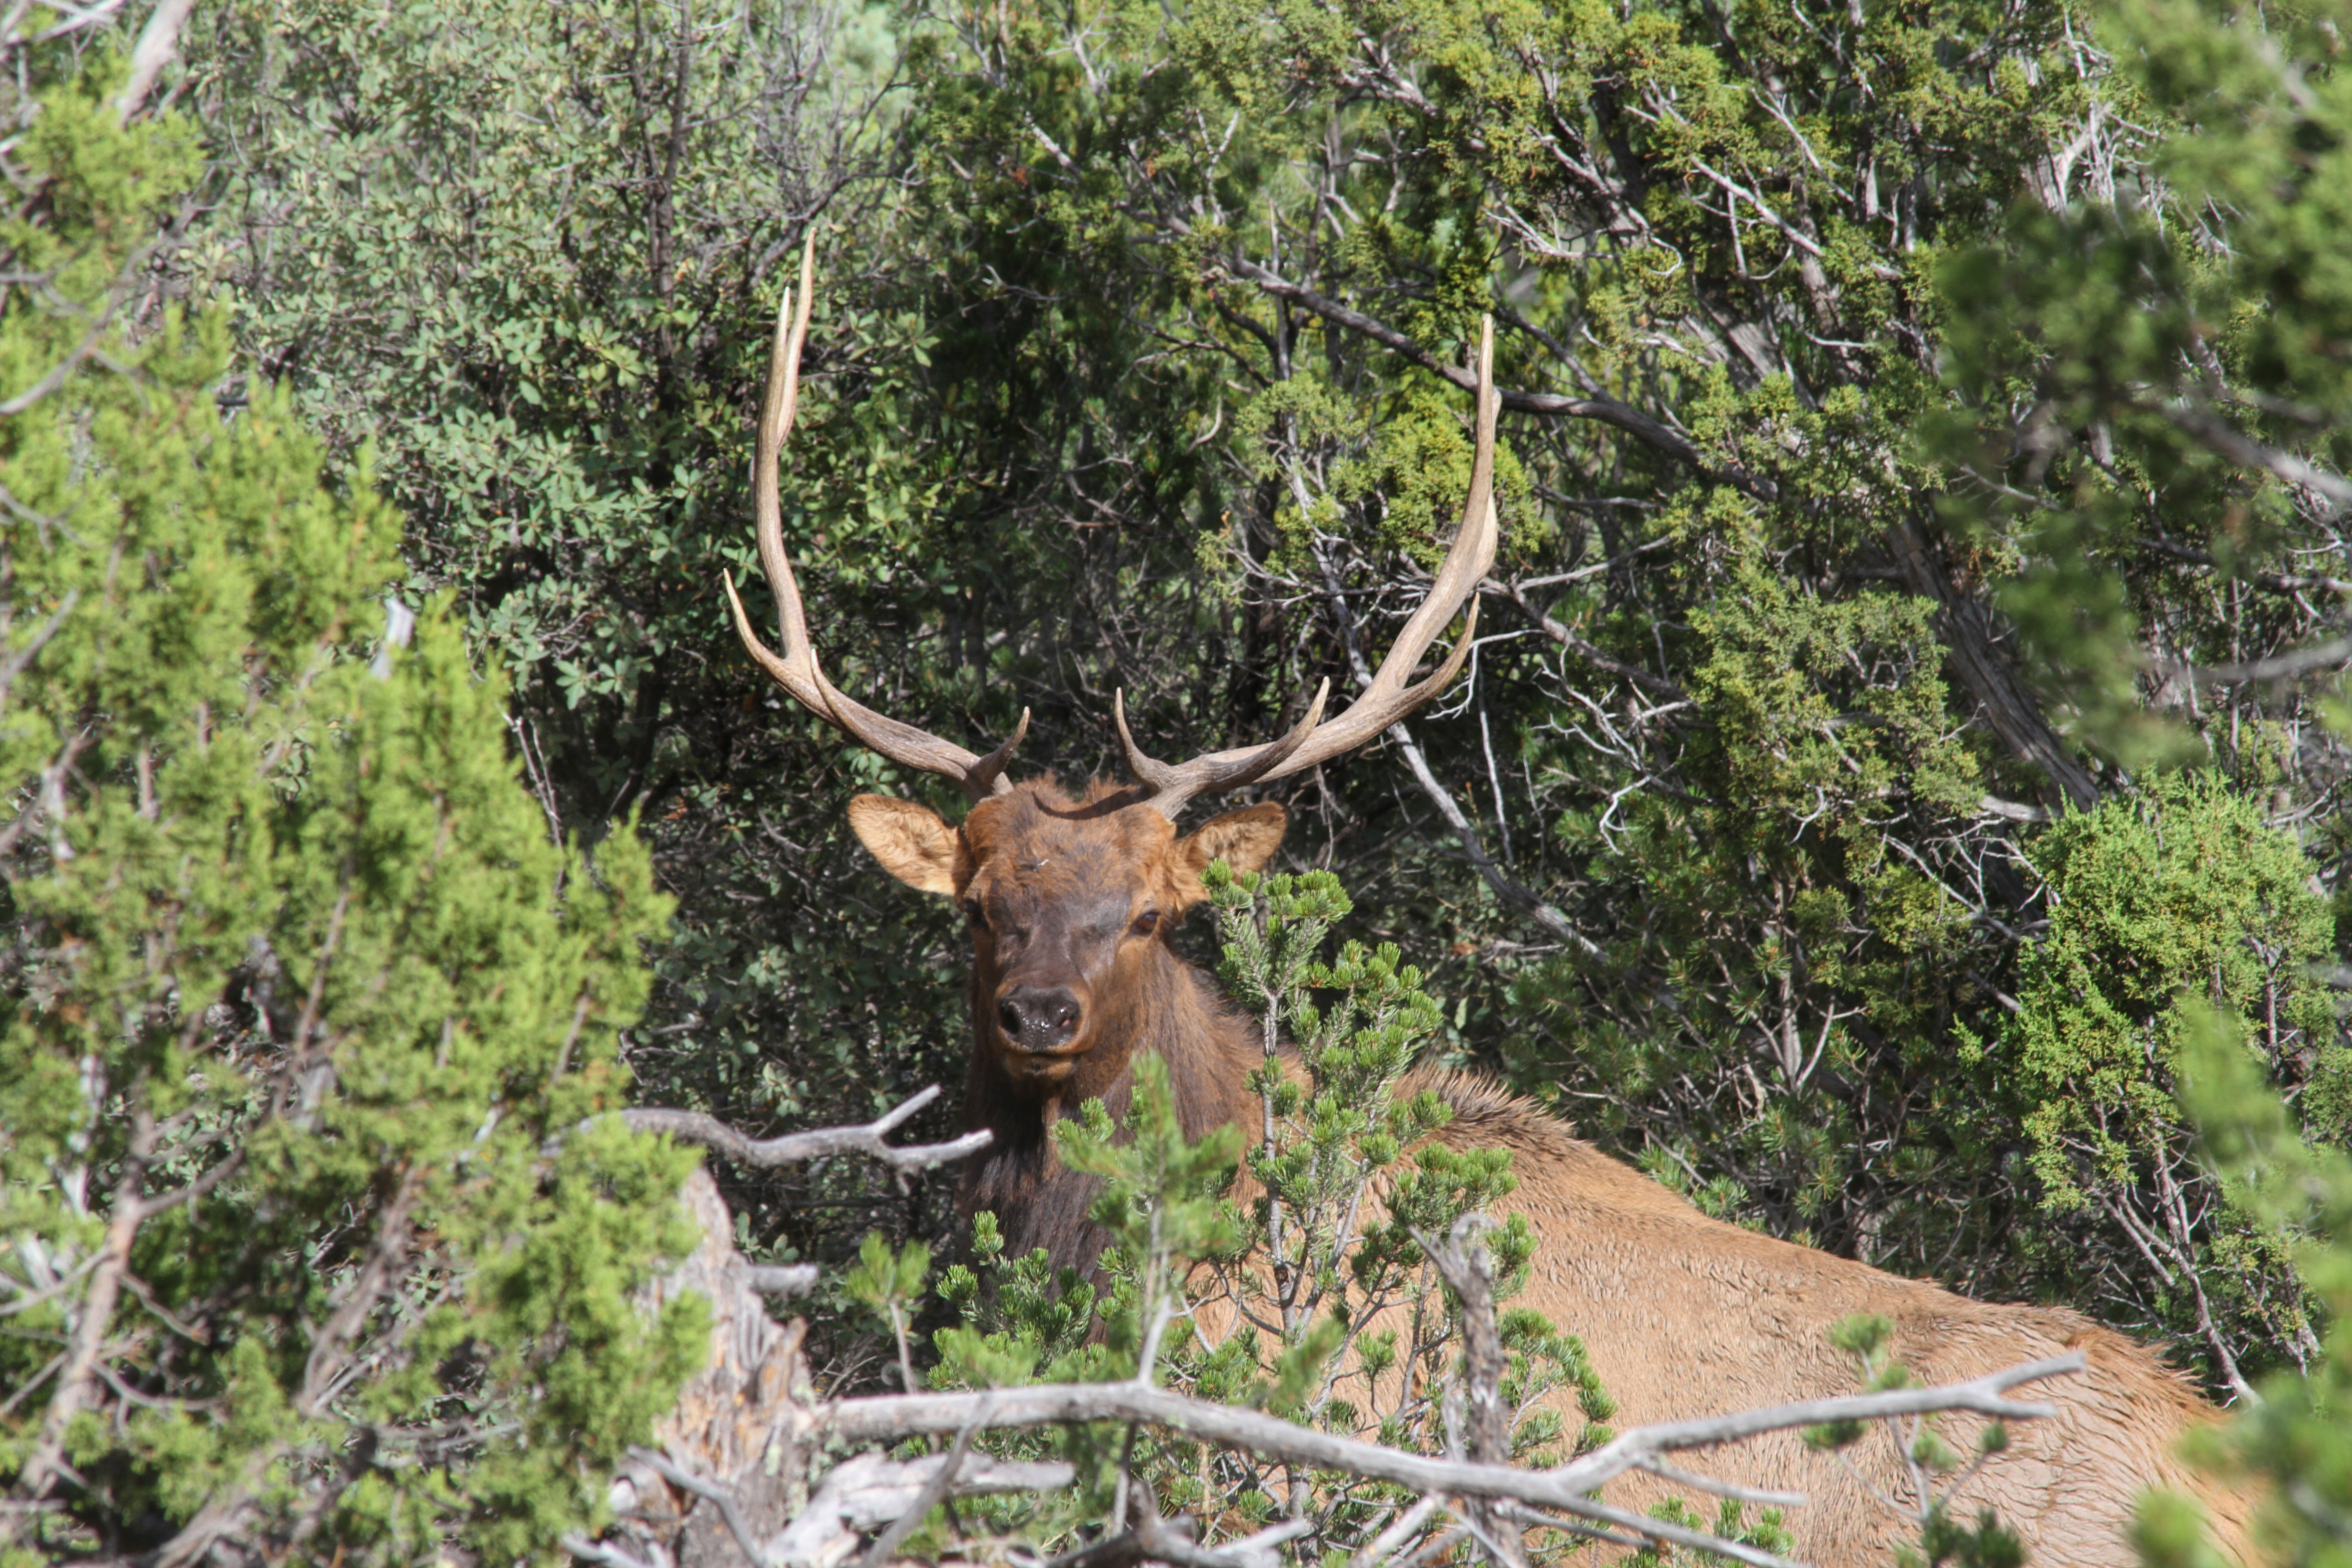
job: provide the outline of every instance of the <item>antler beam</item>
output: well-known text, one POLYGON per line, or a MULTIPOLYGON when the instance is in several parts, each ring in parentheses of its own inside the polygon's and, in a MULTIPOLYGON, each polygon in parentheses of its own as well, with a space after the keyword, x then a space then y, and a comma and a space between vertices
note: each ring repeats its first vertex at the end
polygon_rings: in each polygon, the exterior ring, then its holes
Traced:
MULTIPOLYGON (((1475 589, 1496 555, 1500 523, 1492 495, 1496 399, 1492 374, 1493 333, 1491 318, 1483 322, 1477 360, 1476 443, 1470 489, 1454 543, 1430 590, 1368 685, 1344 712, 1326 722, 1328 680, 1320 686, 1303 720, 1286 736, 1267 744, 1206 754, 1171 766, 1143 753, 1129 728, 1121 693, 1113 711, 1129 769, 1144 799, 1172 820, 1192 797, 1295 774, 1361 745, 1424 704, 1458 674, 1475 634, 1475 589), (1415 684, 1409 679, 1439 633, 1460 611, 1463 631, 1451 655, 1433 674, 1415 684)), ((767 646, 753 627, 730 573, 721 576, 737 630, 747 652, 801 707, 857 742, 904 766, 954 779, 975 804, 1011 789, 1004 772, 1029 726, 1027 709, 1009 739, 985 757, 866 708, 841 693, 824 674, 808 634, 803 604, 782 540, 778 484, 780 453, 795 420, 801 362, 813 305, 814 234, 803 247, 797 289, 787 289, 780 307, 755 448, 754 522, 759 558, 776 605, 782 654, 767 646)))
POLYGON ((1130 772, 1150 804, 1172 819, 1193 796, 1290 775, 1308 769, 1365 743, 1424 704, 1456 677, 1472 645, 1476 617, 1475 589, 1496 556, 1500 524, 1492 492, 1496 425, 1499 404, 1493 384, 1491 317, 1482 322, 1477 364, 1475 460, 1470 488, 1454 544, 1424 599, 1367 686, 1345 711, 1326 723, 1320 720, 1329 683, 1324 682, 1303 721, 1288 734, 1270 744, 1209 753, 1174 766, 1154 761, 1139 750, 1127 727, 1122 696, 1115 700, 1115 715, 1130 772), (1463 615, 1463 630, 1451 655, 1434 674, 1413 685, 1407 681, 1439 633, 1459 610, 1463 615))
POLYGON ((761 563, 775 602, 783 654, 775 653, 758 637, 729 573, 721 575, 740 638, 751 658, 803 709, 878 753, 905 766, 954 779, 975 804, 1011 787, 1003 773, 1026 732, 1030 715, 1025 708, 1011 737, 985 757, 866 708, 837 690, 821 671, 807 631, 803 605, 782 541, 778 481, 779 455, 795 420, 801 357, 813 306, 814 230, 803 247, 797 292, 787 289, 779 311, 755 451, 754 489, 755 539, 761 563))

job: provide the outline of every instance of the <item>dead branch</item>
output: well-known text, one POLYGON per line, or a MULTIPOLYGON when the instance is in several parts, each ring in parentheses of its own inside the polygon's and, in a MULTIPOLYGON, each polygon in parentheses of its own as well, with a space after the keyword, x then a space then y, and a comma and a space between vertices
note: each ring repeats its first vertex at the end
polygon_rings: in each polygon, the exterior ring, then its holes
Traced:
POLYGON ((762 1562, 788 1568, 831 1568, 850 1557, 864 1532, 906 1519, 920 1502, 925 1510, 948 1497, 1060 1490, 1074 1483, 1075 1468, 1066 1462, 1016 1462, 949 1455, 896 1462, 871 1451, 848 1459, 829 1473, 807 1506, 766 1548, 762 1562), (950 1458, 961 1460, 950 1471, 950 1458))
POLYGON ((159 0, 133 48, 130 79, 117 103, 119 121, 126 125, 142 108, 159 76, 178 52, 179 35, 194 5, 194 0, 159 0))
MULTIPOLYGON (((1609 1480, 1634 1468, 1730 1495, 1735 1489, 1668 1466, 1661 1457, 1793 1427, 1959 1409, 2012 1421, 2052 1415, 2053 1406, 2008 1397, 2018 1385, 2082 1370, 2081 1354, 2053 1358, 1951 1384, 1838 1397, 1638 1428, 1570 1464, 1546 1471, 1520 1470, 1492 1458, 1433 1458, 1305 1427, 1258 1411, 1212 1403, 1134 1382, 816 1400, 799 1352, 801 1324, 776 1325, 754 1294, 767 1281, 735 1249, 725 1207, 707 1173, 697 1172, 683 1197, 704 1234, 704 1245, 656 1294, 705 1293, 713 1300, 712 1365, 691 1383, 656 1434, 659 1449, 635 1450, 614 1487, 614 1532, 604 1541, 567 1540, 574 1556, 618 1568, 689 1568, 749 1560, 757 1568, 844 1568, 876 1531, 903 1534, 938 1502, 963 1495, 1060 1490, 1075 1479, 1068 1464, 1004 1462, 971 1455, 971 1437, 990 1430, 1095 1422, 1135 1422, 1286 1463, 1394 1483, 1523 1528, 1536 1520, 1518 1510, 1540 1508, 1557 1527, 1622 1541, 1661 1542, 1729 1557, 1759 1568, 1797 1568, 1774 1553, 1617 1509, 1591 1495, 1609 1480), (922 1435, 955 1435, 958 1452, 903 1462, 871 1449, 922 1435), (809 1460, 831 1444, 868 1449, 835 1467, 811 1496, 800 1490, 809 1460)), ((1125 1531, 1029 1568, 1128 1568, 1150 1561, 1188 1568, 1276 1568, 1276 1547, 1305 1524, 1290 1521, 1243 1542, 1203 1547, 1188 1519, 1165 1520, 1141 1487, 1125 1531)), ((922 1097, 829 1146, 866 1151, 926 1101, 922 1097)), ((1792 1495, 1736 1492, 1786 1505, 1792 1495)))
POLYGON ((2352 662, 2352 637, 2344 637, 2259 660, 2238 664, 2201 667, 2173 660, 2151 660, 2152 667, 2167 674, 2184 676, 2200 685, 2226 685, 2286 679, 2352 662))
MULTIPOLYGON (((1825 1399, 1633 1429, 1586 1458, 1549 1472, 1423 1456, 1297 1426, 1262 1412, 1213 1404, 1133 1383, 1040 1385, 983 1392, 873 1396, 835 1401, 811 1412, 814 1429, 848 1443, 889 1442, 918 1435, 955 1433, 972 1424, 999 1427, 1126 1421, 1145 1423, 1211 1443, 1319 1468, 1339 1470, 1423 1491, 1514 1500, 1601 1521, 1644 1534, 1677 1541, 1662 1524, 1596 1503, 1589 1494, 1607 1480, 1661 1453, 1711 1447, 1779 1429, 1961 1409, 2011 1421, 2048 1417, 2055 1406, 2009 1399, 2005 1394, 2019 1384, 2082 1371, 2084 1358, 2074 1353, 2009 1369, 1963 1383, 1825 1399)), ((1768 1568, 1781 1559, 1738 1551, 1709 1537, 1684 1543, 1730 1553, 1768 1568)))
POLYGON ((757 1142, 708 1114, 669 1109, 634 1108, 620 1112, 623 1122, 635 1131, 658 1133, 705 1146, 737 1163, 759 1168, 773 1168, 835 1155, 862 1152, 903 1172, 919 1171, 962 1159, 987 1146, 992 1135, 982 1129, 939 1144, 892 1147, 883 1139, 936 1099, 941 1090, 932 1084, 870 1123, 856 1127, 816 1129, 757 1142))
MULTIPOLYGON (((1508 1461, 1511 1413, 1506 1405, 1500 1385, 1508 1365, 1495 1314, 1493 1265, 1481 1234, 1488 1222, 1485 1214, 1474 1212, 1456 1221, 1444 1242, 1415 1230, 1412 1236, 1442 1276, 1461 1307, 1463 1385, 1468 1458, 1483 1464, 1508 1461)), ((1498 1568, 1528 1568, 1521 1534, 1500 1521, 1491 1500, 1477 1500, 1465 1505, 1464 1521, 1498 1568)))
POLYGON ((2002 1419, 2044 1418, 2056 1413, 2053 1405, 2011 1401, 2007 1392, 2024 1384, 2082 1372, 2087 1363, 2082 1352, 2073 1352, 2012 1367, 1961 1383, 1830 1398, 1640 1427, 1627 1431, 1605 1446, 1550 1474, 1590 1489, 1663 1453, 1713 1447, 1772 1431, 1853 1420, 1869 1420, 1955 1410, 1973 1412, 2002 1419))
POLYGON ((1527 596, 1524 587, 1519 582, 1505 583, 1490 577, 1481 582, 1480 593, 1507 600, 1519 609, 1545 635, 1585 662, 1672 700, 1686 700, 1686 693, 1676 683, 1613 658, 1536 606, 1527 596))

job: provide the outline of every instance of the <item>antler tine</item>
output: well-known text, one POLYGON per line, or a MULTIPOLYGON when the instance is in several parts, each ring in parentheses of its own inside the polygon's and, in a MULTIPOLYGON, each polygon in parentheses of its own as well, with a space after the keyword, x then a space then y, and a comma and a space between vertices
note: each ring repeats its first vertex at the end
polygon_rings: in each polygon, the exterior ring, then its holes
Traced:
POLYGON ((803 602, 782 541, 778 475, 780 452, 795 419, 801 359, 813 308, 814 228, 804 242, 797 291, 787 289, 780 307, 755 448, 753 496, 756 549, 776 605, 782 656, 767 647, 751 623, 730 572, 721 576, 738 634, 750 656, 802 707, 880 754, 907 766, 956 779, 974 803, 1011 789, 1003 772, 1027 731, 1030 714, 1025 708, 1012 737, 986 758, 874 711, 840 693, 822 673, 808 635, 803 602))
POLYGON ((1143 787, 1150 803, 1172 820, 1193 796, 1238 788, 1266 776, 1307 742, 1319 725, 1329 691, 1329 679, 1323 679, 1303 720, 1281 740, 1260 747, 1201 757, 1176 767, 1159 763, 1143 754, 1133 739, 1124 713, 1123 691, 1115 692, 1114 716, 1130 773, 1143 787))
POLYGON ((1173 767, 1145 758, 1129 736, 1122 710, 1114 708, 1130 770, 1156 805, 1171 817, 1193 795, 1292 775, 1361 745, 1421 707, 1456 677, 1472 645, 1476 619, 1475 587, 1491 564, 1499 541, 1499 517, 1491 494, 1498 400, 1492 383, 1493 329, 1490 316, 1483 320, 1478 358, 1474 469, 1457 536, 1425 599, 1407 623, 1370 683, 1344 712, 1327 723, 1318 723, 1324 695, 1319 693, 1307 722, 1272 745, 1217 752, 1173 767), (1463 630, 1451 655, 1435 673, 1414 685, 1405 683, 1438 634, 1458 610, 1463 614, 1463 630))

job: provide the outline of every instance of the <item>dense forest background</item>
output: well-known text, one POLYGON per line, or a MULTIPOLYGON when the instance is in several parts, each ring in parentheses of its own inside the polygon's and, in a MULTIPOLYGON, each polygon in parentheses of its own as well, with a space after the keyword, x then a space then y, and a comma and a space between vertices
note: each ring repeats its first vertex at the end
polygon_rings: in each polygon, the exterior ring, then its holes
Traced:
MULTIPOLYGON (((181 99, 210 160, 177 268, 184 288, 231 299, 252 384, 274 384, 403 510, 411 602, 446 593, 515 684, 514 742, 553 827, 588 841, 634 816, 679 908, 628 1060, 645 1096, 706 1105, 751 1128, 866 1117, 924 1082, 961 1080, 962 940, 950 912, 878 876, 844 829, 849 794, 925 792, 787 707, 728 637, 718 574, 751 567, 745 476, 767 324, 803 232, 821 233, 808 416, 793 449, 785 522, 835 679, 876 706, 975 743, 1034 712, 1024 762, 1077 776, 1116 772, 1115 690, 1170 749, 1274 736, 1412 606, 1467 472, 1462 348, 1478 311, 1498 313, 1507 453, 1506 539, 1468 677, 1411 735, 1292 786, 1289 861, 1339 872, 1370 936, 1401 942, 1455 1005, 1451 1042, 1722 1215, 1988 1296, 2062 1300, 2182 1343, 2219 1380, 2313 1347, 2299 1293, 2195 1177, 2168 1092, 2166 1005, 2185 978, 2263 1023, 2263 1049, 2327 1131, 2348 1111, 2331 996, 2346 752, 2322 714, 2347 580, 2335 416, 2348 366, 2318 166, 2265 186, 2248 160, 2294 150, 2250 57, 2193 6, 2099 15, 2039 3, 1837 8, 1085 6, 901 13, 796 5, 208 6, 193 21, 181 99), (2325 466, 2305 483, 2239 448, 2266 443, 2325 466)), ((945 1177, 902 1195, 855 1183, 744 1193, 754 1240, 779 1257, 835 1254, 868 1226, 940 1232, 945 1177)))
MULTIPOLYGON (((1355 899, 1349 934, 1400 943, 1449 1005, 1444 1049, 1496 1072, 1715 1214, 1987 1298, 2062 1301, 2172 1347, 2220 1394, 2314 1360, 2325 1325, 2280 1230, 2202 1171, 2176 1095, 2187 999, 2226 1014, 2315 1144, 2352 1138, 2346 1031, 2352 480, 2352 14, 2329 0, 2242 11, 2214 0, 1208 0, 1023 5, 835 0, 225 0, 194 7, 140 119, 166 129, 134 192, 39 106, 64 83, 119 92, 146 6, 9 7, 12 295, 55 329, 11 357, 5 413, 22 416, 49 363, 211 323, 180 378, 228 429, 287 427, 346 508, 390 503, 371 568, 446 659, 512 686, 498 743, 537 802, 531 835, 623 866, 610 930, 644 935, 651 984, 595 979, 627 943, 601 936, 544 988, 552 1038, 614 994, 614 1096, 710 1110, 751 1132, 865 1119, 962 1068, 962 937, 950 910, 881 876, 845 830, 852 793, 938 794, 819 727, 766 686, 728 628, 719 575, 752 569, 747 472, 770 323, 803 236, 816 234, 820 285, 784 521, 831 678, 866 703, 984 750, 1031 710, 1024 764, 1075 778, 1116 772, 1115 691, 1160 751, 1202 751, 1279 734, 1327 675, 1343 694, 1420 597, 1468 472, 1465 346, 1492 311, 1504 394, 1503 542, 1464 679, 1376 748, 1264 792, 1291 810, 1284 864, 1336 870, 1355 899), (73 231, 70 163, 137 218, 73 231), (68 311, 42 303, 72 258, 104 254, 68 311)), ((846 1164, 729 1180, 743 1247, 762 1261, 845 1258, 870 1229, 948 1243, 952 1172, 898 1180, 846 1164)), ((71 752, 31 770, 6 853, 52 866, 71 752)), ((333 951, 343 907, 312 889, 310 939, 333 951)), ((866 1341, 823 1342, 837 1375, 870 1374, 866 1341)), ((13 531, 46 514, 12 477, 13 531)))
MULTIPOLYGON (((787 480, 787 527, 836 681, 946 734, 993 738, 1034 710, 1024 761, 1078 777, 1117 770, 1108 699, 1123 688, 1149 734, 1200 750, 1274 735, 1412 604, 1467 469, 1461 397, 1440 390, 1478 310, 1499 312, 1510 468, 1505 550, 1468 679, 1401 743, 1287 790, 1294 861, 1339 871, 1375 936, 1402 942, 1458 1004, 1453 1042, 1721 1214, 1982 1294, 2068 1300, 2207 1360, 2294 1358, 2313 1342, 2296 1292, 2186 1171, 2157 1017, 2184 975, 2264 1021, 2264 1047, 2331 1131, 2347 1104, 2325 972, 2345 850, 2343 747, 2317 710, 2333 664, 2246 670, 2329 637, 2347 585, 2341 498, 2200 440, 2199 416, 2325 459, 2345 364, 2341 294, 2280 321, 2263 301, 2335 282, 2319 168, 2232 251, 2233 136, 2238 62, 2199 10, 1958 5, 1778 14, 1549 6, 972 10, 614 5, 352 5, 203 7, 177 91, 208 153, 177 264, 183 288, 232 300, 249 385, 272 383, 403 510, 410 602, 451 594, 476 649, 515 681, 514 743, 557 831, 589 840, 634 815, 679 907, 628 1061, 647 1098, 706 1104, 751 1129, 866 1117, 926 1082, 960 1080, 961 937, 949 912, 877 876, 844 829, 849 794, 924 792, 783 705, 728 637, 717 575, 750 566, 745 474, 767 323, 804 229, 824 235, 809 409, 787 480)), ((940 1230, 945 1177, 906 1196, 856 1188, 747 1193, 757 1242, 782 1256, 837 1250, 870 1226, 940 1230)))

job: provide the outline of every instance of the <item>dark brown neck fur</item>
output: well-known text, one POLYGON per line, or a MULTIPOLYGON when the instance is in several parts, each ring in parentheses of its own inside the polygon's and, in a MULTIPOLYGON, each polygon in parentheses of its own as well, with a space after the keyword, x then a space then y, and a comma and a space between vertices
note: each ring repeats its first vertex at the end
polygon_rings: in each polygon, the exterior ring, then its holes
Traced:
POLYGON ((1162 933, 1144 984, 1129 994, 1119 1015, 1103 1019, 1103 1037, 1067 1080, 1043 1100, 1004 1079, 978 1035, 986 1026, 986 999, 974 993, 974 1047, 966 1083, 966 1127, 991 1130, 996 1141, 965 1167, 958 1205, 963 1218, 985 1209, 995 1213, 1010 1258, 1043 1247, 1056 1264, 1089 1272, 1108 1238, 1087 1215, 1100 1181, 1063 1167, 1050 1148, 1050 1127, 1063 1116, 1076 1114, 1087 1100, 1100 1098, 1114 1119, 1125 1115, 1133 1086, 1132 1060, 1139 1051, 1155 1051, 1167 1063, 1180 1121, 1188 1138, 1198 1139, 1218 1126, 1253 1122, 1261 1103, 1246 1080, 1263 1054, 1250 1023, 1225 1005, 1212 981, 1172 951, 1162 933))

